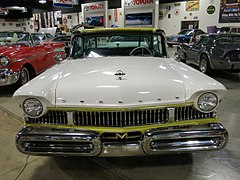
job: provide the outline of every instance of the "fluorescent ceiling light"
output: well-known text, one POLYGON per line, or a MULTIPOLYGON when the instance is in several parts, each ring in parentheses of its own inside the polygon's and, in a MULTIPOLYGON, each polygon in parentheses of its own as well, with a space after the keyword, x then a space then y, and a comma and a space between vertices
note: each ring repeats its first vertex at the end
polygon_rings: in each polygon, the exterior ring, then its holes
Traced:
POLYGON ((40 2, 41 4, 46 3, 46 0, 39 0, 39 4, 40 2))

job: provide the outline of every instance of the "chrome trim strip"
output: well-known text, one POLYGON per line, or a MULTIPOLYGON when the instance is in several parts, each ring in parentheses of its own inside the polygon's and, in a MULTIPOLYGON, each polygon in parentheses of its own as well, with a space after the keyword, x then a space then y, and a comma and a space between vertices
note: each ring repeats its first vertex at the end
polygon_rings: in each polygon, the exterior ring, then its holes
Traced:
POLYGON ((60 51, 59 49, 58 51, 52 50, 54 51, 45 52, 37 54, 35 54, 25 57, 27 58, 23 58, 16 60, 13 61, 15 62, 19 62, 27 60, 33 58, 40 56, 41 56, 53 53, 54 52, 64 52, 64 50, 60 51))

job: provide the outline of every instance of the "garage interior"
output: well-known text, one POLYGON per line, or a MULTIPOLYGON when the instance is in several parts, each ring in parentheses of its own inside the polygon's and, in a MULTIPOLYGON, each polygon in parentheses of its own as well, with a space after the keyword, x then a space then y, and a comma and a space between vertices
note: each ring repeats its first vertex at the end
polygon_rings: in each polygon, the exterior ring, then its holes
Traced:
MULTIPOLYGON (((58 157, 30 156, 22 154, 15 148, 15 135, 24 123, 22 111, 11 97, 16 90, 16 86, 12 86, 0 87, 0 141, 1 145, 0 154, 0 179, 7 180, 17 179, 22 180, 33 180, 38 179, 42 180, 59 179, 69 180, 76 179, 91 179, 106 180, 114 179, 118 180, 127 179, 146 179, 156 180, 160 179, 173 180, 177 179, 182 180, 205 180, 209 179, 218 180, 236 180, 240 179, 240 133, 239 129, 240 109, 240 73, 231 73, 223 71, 216 71, 210 76, 224 85, 227 89, 227 93, 217 110, 220 123, 223 123, 229 134, 229 139, 227 145, 224 149, 217 151, 210 151, 181 154, 165 154, 156 156, 136 157, 115 157, 109 158, 87 157, 58 157)), ((24 19, 36 12, 43 11, 50 11, 54 10, 51 1, 47 1, 46 5, 39 6, 37 0, 32 1, 26 0, 1 0, 0 7, 23 6, 29 10, 24 14, 15 10, 9 10, 9 19, 19 16, 24 19)), ((167 48, 170 56, 174 58, 174 54, 177 50, 177 46, 167 48)), ((80 9, 82 3, 91 3, 95 1, 84 1, 80 0, 78 5, 73 8, 80 9)), ((176 3, 182 1, 175 1, 159 0, 160 4, 169 3, 176 3)), ((168 25, 173 27, 168 34, 172 34, 174 30, 181 30, 173 25, 168 25)), ((113 3, 113 9, 119 6, 113 3)), ((234 26, 240 26, 240 23, 235 23, 234 26)), ((203 21, 201 17, 199 14, 199 21, 203 21)), ((165 19, 164 23, 168 22, 169 19, 165 19)), ((64 11, 69 14, 69 9, 64 11)), ((205 31, 208 27, 202 27, 205 31)))

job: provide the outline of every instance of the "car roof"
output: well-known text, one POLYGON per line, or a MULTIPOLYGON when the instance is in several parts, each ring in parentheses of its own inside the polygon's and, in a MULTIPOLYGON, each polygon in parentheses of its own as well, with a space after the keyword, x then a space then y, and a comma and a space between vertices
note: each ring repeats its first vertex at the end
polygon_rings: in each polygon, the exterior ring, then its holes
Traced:
POLYGON ((240 28, 240 26, 222 26, 224 27, 219 27, 222 28, 240 28))
POLYGON ((117 33, 135 33, 137 32, 147 34, 159 33, 163 33, 165 32, 161 29, 155 28, 96 28, 94 29, 83 29, 79 31, 75 32, 75 34, 100 34, 117 33))
POLYGON ((227 36, 240 36, 240 34, 238 33, 213 33, 209 34, 206 34, 202 36, 214 37, 227 36))

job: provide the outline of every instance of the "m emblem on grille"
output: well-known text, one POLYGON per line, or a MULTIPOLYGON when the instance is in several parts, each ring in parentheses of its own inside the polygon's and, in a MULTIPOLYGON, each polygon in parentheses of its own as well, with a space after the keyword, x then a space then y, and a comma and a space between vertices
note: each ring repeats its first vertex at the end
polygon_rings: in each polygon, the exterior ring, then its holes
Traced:
POLYGON ((116 133, 116 139, 128 139, 128 134, 126 133, 116 133))
POLYGON ((109 140, 110 141, 119 142, 131 140, 132 141, 139 141, 142 137, 143 136, 141 132, 137 131, 132 131, 134 132, 107 132, 103 133, 101 137, 105 142, 109 140))

